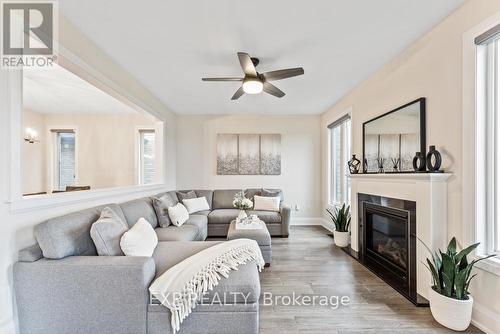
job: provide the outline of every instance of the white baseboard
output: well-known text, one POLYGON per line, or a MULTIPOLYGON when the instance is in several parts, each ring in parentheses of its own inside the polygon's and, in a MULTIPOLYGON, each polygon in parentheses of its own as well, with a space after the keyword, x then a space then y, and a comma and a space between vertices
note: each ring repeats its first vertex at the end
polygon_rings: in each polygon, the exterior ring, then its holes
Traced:
POLYGON ((472 324, 487 334, 491 334, 500 333, 500 315, 492 311, 488 308, 474 301, 472 320, 472 324))
POLYGON ((322 218, 304 217, 299 217, 293 218, 292 216, 290 223, 292 225, 302 225, 300 226, 309 225, 322 225, 322 218))
POLYGON ((291 225, 298 226, 322 226, 328 230, 331 231, 333 230, 330 222, 327 220, 321 217, 316 217, 312 218, 306 217, 298 217, 296 218, 292 218, 291 221, 291 225))

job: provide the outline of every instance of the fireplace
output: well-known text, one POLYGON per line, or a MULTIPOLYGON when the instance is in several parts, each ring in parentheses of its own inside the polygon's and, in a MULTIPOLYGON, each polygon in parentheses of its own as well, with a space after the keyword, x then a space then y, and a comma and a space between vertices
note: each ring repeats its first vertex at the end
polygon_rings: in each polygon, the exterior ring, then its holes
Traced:
POLYGON ((417 294, 416 279, 416 202, 358 193, 358 197, 359 237, 360 252, 359 259, 363 264, 416 305, 425 305, 426 301, 417 294))

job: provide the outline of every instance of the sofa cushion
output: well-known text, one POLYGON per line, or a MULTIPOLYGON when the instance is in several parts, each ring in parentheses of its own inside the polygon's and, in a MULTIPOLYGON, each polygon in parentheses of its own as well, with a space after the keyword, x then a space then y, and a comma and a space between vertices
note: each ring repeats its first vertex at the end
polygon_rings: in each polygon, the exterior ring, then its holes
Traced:
POLYGON ((280 213, 279 212, 267 211, 262 211, 250 210, 246 212, 249 216, 254 214, 258 216, 261 220, 267 223, 281 223, 282 218, 280 213))
POLYGON ((269 189, 263 188, 261 192, 260 196, 267 197, 280 197, 280 201, 282 201, 284 200, 283 193, 280 189, 269 189))
POLYGON ((205 229, 208 223, 208 219, 206 216, 202 215, 198 215, 194 214, 195 215, 190 215, 188 220, 187 220, 185 224, 188 225, 193 225, 199 228, 200 230, 205 229))
POLYGON ((179 202, 182 202, 182 200, 187 199, 192 199, 197 197, 196 193, 192 190, 188 191, 178 191, 176 192, 177 196, 179 202))
POLYGON ((155 231, 157 235, 159 241, 196 241, 199 234, 199 229, 196 225, 190 224, 185 224, 179 227, 177 226, 171 225, 165 228, 156 228, 155 231))
POLYGON ((239 210, 235 209, 216 209, 218 210, 213 210, 208 216, 209 224, 228 224, 238 216, 239 212, 239 210))
POLYGON ((144 218, 140 218, 137 223, 133 226, 126 232, 122 235, 120 242, 120 246, 123 252, 127 256, 140 256, 151 257, 158 243, 158 238, 154 230, 151 226, 144 218))
MULTIPOLYGON (((216 296, 221 299, 226 295, 229 302, 233 302, 233 295, 238 303, 245 303, 244 297, 248 297, 247 302, 252 303, 258 301, 260 294, 260 283, 258 271, 256 263, 252 261, 246 264, 238 266, 238 270, 229 271, 229 278, 222 278, 217 286, 204 297, 205 301, 213 299, 210 297, 216 296)), ((179 241, 175 242, 159 242, 153 254, 156 268, 156 278, 176 264, 197 253, 218 243, 217 241, 197 242, 199 241, 179 241)))
POLYGON ((175 201, 174 201, 169 193, 165 193, 160 196, 156 196, 152 197, 152 202, 155 212, 157 216, 158 222, 161 227, 166 227, 170 225, 171 221, 168 214, 168 208, 177 205, 177 197, 175 201))
POLYGON ((211 211, 209 210, 203 210, 205 211, 200 211, 192 214, 195 215, 201 215, 207 217, 209 216, 207 215, 209 215, 211 211))
POLYGON ((197 212, 209 210, 209 205, 206 198, 204 197, 196 197, 198 198, 190 199, 184 199, 182 202, 190 214, 196 213, 197 212))
POLYGON ((233 202, 235 194, 241 191, 242 190, 236 189, 230 189, 228 190, 214 190, 213 193, 213 204, 212 208, 213 210, 220 209, 234 209, 233 202))
POLYGON ((280 197, 278 196, 275 197, 257 196, 258 195, 254 196, 254 205, 253 209, 259 211, 270 211, 279 212, 280 208, 280 197))
POLYGON ((175 206, 171 207, 168 208, 168 214, 172 224, 178 227, 182 226, 189 218, 189 214, 186 208, 183 204, 179 203, 178 202, 175 206))
POLYGON ((246 197, 253 201, 254 196, 256 195, 260 196, 262 191, 262 189, 258 188, 253 188, 249 189, 246 189, 245 192, 245 197, 246 197))
POLYGON ((120 246, 120 240, 123 234, 128 230, 128 226, 125 220, 118 215, 114 210, 106 206, 101 212, 99 219, 93 223, 90 230, 90 234, 99 256, 120 256, 124 255, 120 246))
POLYGON ((151 199, 149 197, 145 197, 134 200, 120 204, 122 210, 126 219, 128 225, 131 227, 141 218, 143 218, 149 222, 153 228, 158 227, 158 222, 155 211, 153 207, 151 199))
POLYGON ((209 208, 211 211, 212 207, 213 195, 213 191, 211 190, 195 190, 197 197, 205 197, 209 205, 209 208))
POLYGON ((99 217, 100 211, 96 208, 92 208, 53 218, 39 224, 34 227, 34 235, 42 251, 44 257, 52 259, 60 259, 68 256, 79 255, 96 255, 96 250, 93 242, 90 236, 90 230, 91 226, 99 217))

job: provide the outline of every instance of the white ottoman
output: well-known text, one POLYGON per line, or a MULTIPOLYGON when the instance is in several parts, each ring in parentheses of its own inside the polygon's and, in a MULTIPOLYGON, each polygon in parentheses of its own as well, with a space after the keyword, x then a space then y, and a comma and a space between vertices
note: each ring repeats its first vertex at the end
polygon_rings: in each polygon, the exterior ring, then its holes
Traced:
POLYGON ((227 240, 231 240, 235 239, 244 238, 255 240, 258 244, 264 259, 266 267, 270 266, 271 262, 272 251, 271 242, 271 237, 269 232, 264 222, 262 229, 236 229, 236 222, 234 219, 230 224, 227 235, 227 240))

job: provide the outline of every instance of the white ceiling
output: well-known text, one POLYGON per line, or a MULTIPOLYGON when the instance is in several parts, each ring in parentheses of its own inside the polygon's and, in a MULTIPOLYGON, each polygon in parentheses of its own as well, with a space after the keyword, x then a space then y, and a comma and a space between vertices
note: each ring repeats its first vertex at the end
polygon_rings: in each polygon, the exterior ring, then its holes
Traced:
POLYGON ((326 0, 319 1, 263 0, 246 1, 224 0, 146 1, 116 0, 98 1, 60 0, 60 10, 76 27, 125 68, 174 112, 184 114, 315 114, 323 112, 345 94, 394 57, 464 2, 464 0, 326 0), (282 100, 266 94, 252 96, 246 95, 236 101, 229 100, 240 84, 233 82, 218 83, 200 81, 203 76, 240 76, 241 72, 236 54, 239 50, 260 58, 259 72, 301 66, 305 68, 305 75, 276 82, 276 86, 288 94, 282 100))
POLYGON ((23 72, 23 107, 34 112, 42 113, 63 114, 81 114, 122 113, 129 114, 138 112, 109 95, 65 69, 59 66, 49 69, 25 69, 23 72))

